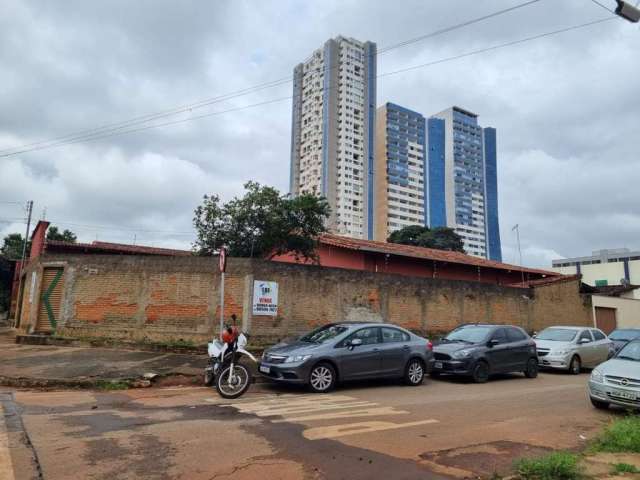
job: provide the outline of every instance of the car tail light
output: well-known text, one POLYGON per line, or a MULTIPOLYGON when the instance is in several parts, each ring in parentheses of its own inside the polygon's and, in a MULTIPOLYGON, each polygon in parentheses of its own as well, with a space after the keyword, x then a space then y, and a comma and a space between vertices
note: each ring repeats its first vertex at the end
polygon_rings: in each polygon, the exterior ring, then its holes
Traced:
POLYGON ((433 344, 429 339, 427 342, 427 350, 432 351, 433 349, 433 344))

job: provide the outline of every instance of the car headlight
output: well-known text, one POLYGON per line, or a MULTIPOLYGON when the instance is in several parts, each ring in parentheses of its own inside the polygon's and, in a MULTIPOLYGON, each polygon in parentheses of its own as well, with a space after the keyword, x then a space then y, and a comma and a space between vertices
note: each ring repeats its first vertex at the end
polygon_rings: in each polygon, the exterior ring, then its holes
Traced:
POLYGON ((604 377, 601 371, 597 369, 594 369, 591 374, 591 380, 598 383, 603 383, 604 381, 604 377))
POLYGON ((456 359, 461 359, 470 357, 472 353, 472 349, 464 349, 452 353, 452 357, 456 359))
POLYGON ((305 355, 296 355, 287 357, 284 363, 289 363, 300 362, 308 360, 312 356, 309 354, 305 355))
POLYGON ((567 355, 571 350, 565 348, 563 349, 559 349, 551 351, 552 355, 567 355))

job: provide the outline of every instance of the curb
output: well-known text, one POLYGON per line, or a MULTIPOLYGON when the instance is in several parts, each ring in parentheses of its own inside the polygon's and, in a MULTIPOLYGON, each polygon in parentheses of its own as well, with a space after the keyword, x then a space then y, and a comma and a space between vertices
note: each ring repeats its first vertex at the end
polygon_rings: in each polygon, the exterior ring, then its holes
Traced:
MULTIPOLYGON (((151 381, 141 377, 131 378, 133 377, 84 379, 39 378, 27 377, 15 377, 0 375, 0 386, 19 388, 58 389, 62 388, 73 389, 82 389, 108 391, 112 391, 142 388, 147 388, 157 386, 162 389, 162 385, 156 385, 156 383, 162 383, 173 377, 198 377, 198 375, 189 375, 180 373, 160 374, 151 381), (109 388, 110 384, 117 388, 109 388), (119 388, 124 384, 127 388, 119 388)), ((260 384, 269 383, 269 380, 259 375, 253 375, 252 384, 260 384)))

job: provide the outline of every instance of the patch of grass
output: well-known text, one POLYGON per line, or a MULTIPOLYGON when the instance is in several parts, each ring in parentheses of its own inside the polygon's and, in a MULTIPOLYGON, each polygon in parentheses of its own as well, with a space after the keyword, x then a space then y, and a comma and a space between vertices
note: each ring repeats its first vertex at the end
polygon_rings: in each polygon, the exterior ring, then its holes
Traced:
POLYGON ((623 452, 640 453, 640 416, 630 416, 625 418, 612 422, 600 435, 593 444, 592 450, 599 452, 605 452, 614 453, 623 452))
POLYGON ((614 475, 618 475, 626 473, 640 473, 639 469, 633 465, 625 463, 618 463, 613 465, 613 468, 611 473, 614 475))
POLYGON ((104 390, 122 390, 129 389, 130 387, 129 383, 125 381, 121 381, 113 380, 115 381, 102 380, 98 380, 95 385, 97 389, 104 390))
POLYGON ((532 459, 521 459, 515 462, 515 469, 520 478, 524 480, 574 480, 580 478, 580 470, 578 466, 578 456, 574 454, 566 452, 554 452, 543 457, 532 459))

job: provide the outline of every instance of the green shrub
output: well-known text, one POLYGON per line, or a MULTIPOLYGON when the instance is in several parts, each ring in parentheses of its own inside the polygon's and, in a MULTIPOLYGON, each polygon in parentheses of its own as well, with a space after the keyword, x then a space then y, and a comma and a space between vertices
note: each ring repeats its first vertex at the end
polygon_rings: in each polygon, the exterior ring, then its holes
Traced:
POLYGON ((596 440, 593 446, 594 451, 614 453, 623 452, 640 453, 640 416, 630 416, 623 419, 616 420, 607 427, 596 440))
POLYGON ((130 387, 129 383, 125 381, 120 381, 116 380, 112 381, 104 380, 98 380, 95 384, 95 388, 102 390, 124 390, 130 387))
POLYGON ((533 459, 521 459, 515 462, 515 468, 518 475, 524 480, 572 480, 580 478, 580 474, 577 455, 565 452, 555 452, 542 457, 533 459))
POLYGON ((633 465, 632 465, 625 463, 618 463, 613 465, 612 475, 617 475, 627 473, 640 473, 640 470, 633 465))

